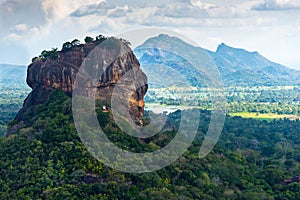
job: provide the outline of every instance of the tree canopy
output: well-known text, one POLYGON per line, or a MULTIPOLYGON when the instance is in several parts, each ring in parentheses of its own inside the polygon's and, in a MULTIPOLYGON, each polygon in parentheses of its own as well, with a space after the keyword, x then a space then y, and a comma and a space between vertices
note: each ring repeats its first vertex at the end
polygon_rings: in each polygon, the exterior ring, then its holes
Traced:
MULTIPOLYGON (((31 109, 25 114, 28 126, 20 130, 16 134, 0 139, 0 165, 1 169, 0 178, 0 199, 79 199, 204 199, 266 199, 275 200, 300 198, 300 184, 296 182, 282 184, 284 180, 289 179, 300 173, 299 135, 300 127, 299 121, 281 120, 268 122, 237 117, 227 117, 223 133, 216 147, 207 157, 199 160, 198 152, 208 127, 210 116, 210 111, 201 111, 201 121, 199 125, 199 132, 194 143, 182 157, 168 167, 151 173, 133 174, 118 172, 106 166, 91 156, 77 135, 71 112, 71 98, 66 96, 63 91, 55 91, 50 97, 48 101, 31 109)), ((99 108, 96 113, 104 131, 109 139, 118 146, 129 151, 138 152, 148 152, 164 146, 170 142, 175 135, 180 122, 180 110, 169 115, 166 130, 148 139, 138 139, 123 132, 111 120, 110 113, 103 113, 99 108)), ((101 108, 101 102, 96 102, 96 106, 101 108)), ((148 113, 144 116, 147 120, 148 113)))

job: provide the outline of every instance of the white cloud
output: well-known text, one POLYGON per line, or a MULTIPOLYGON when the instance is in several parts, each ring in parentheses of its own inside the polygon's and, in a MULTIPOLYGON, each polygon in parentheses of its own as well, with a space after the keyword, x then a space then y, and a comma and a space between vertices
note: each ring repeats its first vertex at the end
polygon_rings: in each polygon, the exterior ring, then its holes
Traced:
POLYGON ((172 4, 158 7, 158 8, 155 14, 157 16, 161 16, 173 18, 201 18, 208 17, 208 14, 209 10, 216 8, 217 6, 213 4, 207 3, 203 3, 202 1, 198 0, 192 0, 190 1, 181 1, 177 3, 172 4))
POLYGON ((253 10, 262 11, 272 11, 287 10, 296 9, 300 9, 300 4, 299 0, 263 0, 253 6, 252 8, 253 10))
POLYGON ((125 17, 126 16, 133 13, 133 10, 128 7, 128 5, 125 6, 121 8, 118 8, 114 10, 111 12, 110 13, 108 16, 108 17, 115 18, 125 17))
POLYGON ((91 4, 87 5, 80 8, 71 13, 71 16, 76 17, 82 17, 92 15, 104 15, 108 14, 108 11, 115 8, 115 6, 106 2, 107 1, 103 1, 99 3, 91 4))
POLYGON ((38 34, 39 33, 39 29, 36 27, 32 27, 34 28, 30 28, 30 33, 33 34, 38 34))
POLYGON ((28 28, 26 24, 19 24, 15 26, 15 31, 20 32, 25 32, 29 29, 28 28))
POLYGON ((36 36, 39 32, 39 29, 37 27, 33 27, 29 28, 26 24, 17 24, 10 32, 10 33, 5 36, 4 35, 4 40, 15 41, 23 39, 23 38, 36 36))
POLYGON ((22 38, 22 36, 15 33, 10 33, 12 34, 9 34, 3 39, 13 41, 15 40, 18 40, 22 38))
POLYGON ((191 2, 190 2, 192 6, 197 7, 201 9, 205 9, 205 10, 209 9, 217 7, 216 6, 216 5, 209 3, 203 3, 202 1, 198 0, 191 0, 191 2))

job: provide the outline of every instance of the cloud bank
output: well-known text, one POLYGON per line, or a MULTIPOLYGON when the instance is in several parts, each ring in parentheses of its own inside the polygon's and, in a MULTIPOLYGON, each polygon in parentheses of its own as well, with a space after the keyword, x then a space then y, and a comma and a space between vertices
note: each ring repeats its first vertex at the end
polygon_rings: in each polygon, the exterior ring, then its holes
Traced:
POLYGON ((140 0, 63 0, 0 0, 0 40, 1 44, 0 51, 5 53, 0 54, 0 62, 15 63, 16 57, 26 63, 44 49, 55 47, 59 48, 63 42, 77 38, 82 40, 87 35, 94 36, 100 34, 113 35, 138 28, 149 27, 155 27, 168 29, 182 33, 198 42, 201 46, 213 50, 221 42, 251 50, 257 50, 269 58, 287 65, 291 64, 300 66, 299 50, 300 34, 300 0, 294 0, 216 0, 212 1, 206 0, 154 0, 150 1, 140 0), (283 60, 275 60, 280 57, 283 60))

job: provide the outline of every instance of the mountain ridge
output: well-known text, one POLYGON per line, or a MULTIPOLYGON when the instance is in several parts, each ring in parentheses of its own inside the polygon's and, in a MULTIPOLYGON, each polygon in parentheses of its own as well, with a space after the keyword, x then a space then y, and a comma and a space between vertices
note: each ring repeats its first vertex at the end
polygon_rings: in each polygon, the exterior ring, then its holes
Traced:
POLYGON ((26 77, 27 67, 24 65, 18 65, 4 64, 0 64, 0 83, 10 81, 17 82, 21 84, 25 83, 26 77), (22 79, 19 79, 20 78, 22 79))
MULTIPOLYGON (((257 51, 251 52, 244 49, 231 47, 222 42, 218 47, 216 51, 214 51, 203 49, 210 56, 220 72, 225 85, 226 86, 276 86, 295 85, 300 84, 300 71, 288 67, 272 61, 266 58, 257 51)), ((181 48, 186 49, 189 47, 194 47, 195 51, 202 48, 191 45, 178 38, 169 36, 164 34, 149 39, 139 46, 134 51, 139 58, 143 58, 143 49, 149 48, 153 48, 163 41, 177 45, 181 48)), ((147 67, 155 64, 155 60, 165 60, 164 64, 168 65, 167 56, 157 54, 156 52, 152 52, 152 56, 156 59, 150 58, 141 60, 141 66, 143 70, 147 71, 147 67)), ((188 71, 193 71, 196 75, 197 73, 195 69, 191 69, 191 65, 187 65, 188 71)), ((183 66, 172 66, 173 70, 182 69, 183 66)), ((181 73, 187 79, 190 73, 181 73)), ((191 85, 197 85, 194 81, 191 85)))

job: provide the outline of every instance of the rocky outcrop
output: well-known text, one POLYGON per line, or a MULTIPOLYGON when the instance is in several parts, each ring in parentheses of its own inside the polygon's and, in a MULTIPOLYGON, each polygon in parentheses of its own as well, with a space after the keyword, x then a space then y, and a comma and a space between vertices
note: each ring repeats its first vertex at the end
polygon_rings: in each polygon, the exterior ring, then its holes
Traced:
POLYGON ((140 83, 141 87, 137 87, 136 91, 132 93, 130 99, 126 102, 128 103, 131 116, 134 121, 138 121, 142 118, 144 111, 144 99, 147 89, 147 78, 145 74, 141 72, 139 62, 129 47, 125 43, 117 39, 111 38, 101 43, 96 41, 91 43, 77 45, 64 52, 58 52, 57 58, 49 58, 37 59, 29 65, 27 73, 27 83, 32 89, 32 91, 24 102, 24 105, 16 117, 16 121, 23 121, 23 113, 32 106, 45 102, 54 90, 60 89, 70 96, 71 96, 74 89, 75 80, 79 70, 82 66, 87 65, 92 72, 88 72, 93 75, 93 79, 97 78, 97 82, 92 83, 88 81, 83 83, 82 88, 87 88, 87 92, 90 88, 94 88, 95 93, 86 93, 87 96, 95 95, 99 99, 106 103, 110 103, 112 93, 115 86, 119 79, 125 74, 130 71, 134 71, 135 79, 134 84, 140 83))

